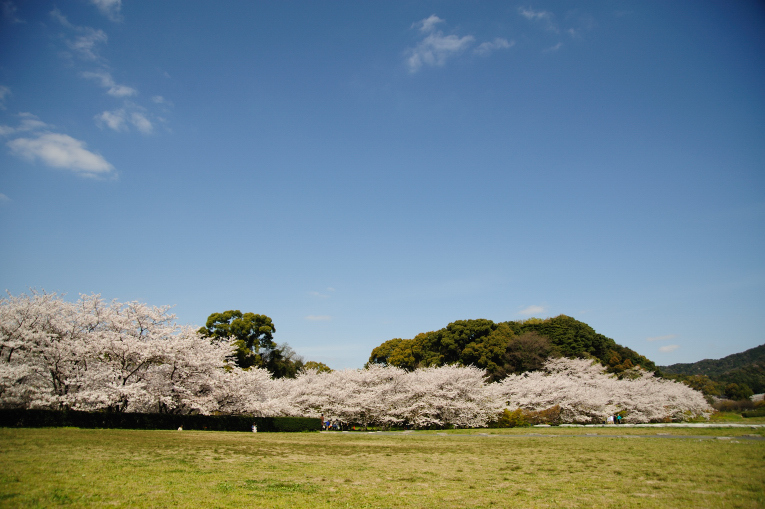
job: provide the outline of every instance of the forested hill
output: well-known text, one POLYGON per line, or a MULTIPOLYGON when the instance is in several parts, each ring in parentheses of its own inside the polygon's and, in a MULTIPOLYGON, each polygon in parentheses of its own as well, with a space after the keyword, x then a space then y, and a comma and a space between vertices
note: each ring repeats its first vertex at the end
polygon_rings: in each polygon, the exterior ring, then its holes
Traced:
POLYGON ((743 352, 730 355, 720 359, 706 359, 693 363, 681 363, 660 367, 661 371, 665 373, 691 375, 701 374, 711 377, 716 377, 732 370, 743 368, 751 364, 758 363, 765 363, 765 344, 764 344, 743 352))
POLYGON ((740 353, 730 355, 720 359, 706 359, 693 363, 683 363, 660 367, 661 372, 670 375, 681 375, 681 379, 701 375, 705 376, 713 381, 725 384, 737 384, 741 386, 745 385, 755 393, 765 393, 765 344, 759 346, 740 353))
POLYGON ((554 318, 504 322, 496 323, 488 319, 465 320, 456 321, 439 330, 419 334, 411 339, 394 338, 373 349, 369 362, 396 366, 409 370, 424 367, 451 364, 473 365, 486 370, 492 380, 498 380, 510 374, 539 369, 548 356, 555 355, 570 357, 594 357, 608 367, 609 371, 618 373, 638 365, 653 372, 656 368, 654 363, 630 349, 618 344, 612 339, 598 333, 587 324, 565 315, 561 315, 554 318))

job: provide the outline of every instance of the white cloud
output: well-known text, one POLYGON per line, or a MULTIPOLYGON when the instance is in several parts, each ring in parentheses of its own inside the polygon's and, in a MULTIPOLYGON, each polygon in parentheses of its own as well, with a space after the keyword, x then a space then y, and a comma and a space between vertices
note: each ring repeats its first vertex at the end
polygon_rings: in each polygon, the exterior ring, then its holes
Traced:
POLYGON ((95 117, 97 125, 100 127, 104 125, 116 131, 122 131, 127 130, 126 119, 126 113, 124 109, 118 109, 120 110, 109 111, 105 111, 95 117))
POLYGON ((70 23, 66 17, 57 8, 50 11, 50 16, 66 28, 82 34, 72 39, 65 39, 67 46, 81 58, 85 60, 96 60, 100 59, 97 48, 99 44, 108 42, 108 38, 105 32, 102 30, 84 26, 76 26, 70 23))
POLYGON ((519 310, 519 314, 526 316, 543 313, 546 309, 542 306, 536 305, 531 305, 526 308, 520 311, 519 310))
POLYGON ((678 349, 680 345, 666 345, 668 346, 663 346, 659 348, 659 351, 663 353, 667 353, 672 352, 678 349))
POLYGON ((475 38, 470 35, 459 37, 455 35, 445 35, 440 31, 435 30, 435 25, 445 21, 433 15, 411 26, 420 26, 420 31, 427 34, 424 39, 419 42, 416 47, 408 50, 407 64, 411 73, 419 71, 424 66, 443 66, 448 59, 459 54, 474 42, 475 38))
POLYGON ((0 193, 0 203, 8 203, 11 201, 9 197, 7 195, 0 193))
POLYGON ((67 135, 55 133, 44 133, 34 138, 19 138, 12 140, 7 143, 13 154, 31 161, 39 160, 51 167, 64 169, 72 171, 79 175, 92 177, 110 175, 115 168, 100 155, 86 149, 86 144, 67 135))
POLYGON ((122 18, 120 13, 122 5, 122 0, 91 0, 91 3, 95 5, 99 10, 103 14, 112 21, 121 21, 122 18))
MULTIPOLYGON (((105 111, 93 117, 99 127, 107 127, 115 131, 120 132, 127 131, 130 124, 140 132, 147 135, 153 132, 154 126, 144 113, 135 111, 129 112, 124 108, 111 111, 105 111)), ((128 103, 127 107, 138 108, 136 105, 131 105, 128 103)))
POLYGON ((107 89, 107 94, 117 98, 132 96, 138 94, 137 90, 127 86, 116 84, 116 83, 110 73, 102 71, 103 72, 82 72, 81 76, 88 79, 92 79, 99 81, 101 86, 107 89))
POLYGON ((445 21, 434 14, 429 17, 418 22, 413 24, 412 28, 419 26, 419 30, 422 32, 431 32, 434 28, 436 24, 441 23, 445 21))
POLYGON ((151 122, 141 113, 133 112, 131 116, 131 122, 141 133, 146 134, 151 134, 153 130, 153 126, 151 122))
POLYGON ((41 121, 37 116, 27 112, 23 112, 18 115, 21 119, 20 126, 16 129, 19 131, 30 131, 52 127, 45 123, 41 121))
POLYGON ((67 40, 67 46, 85 60, 97 60, 99 56, 96 48, 98 44, 107 42, 108 40, 106 33, 99 29, 86 28, 86 33, 72 40, 67 40))
POLYGON ((652 342, 656 341, 660 341, 674 339, 676 336, 676 334, 668 334, 670 335, 666 335, 654 337, 650 337, 646 338, 646 341, 652 342))
POLYGON ((534 11, 530 6, 529 8, 519 7, 519 14, 520 14, 527 19, 532 20, 550 20, 553 14, 548 11, 534 11))
POLYGON ((559 50, 563 45, 563 44, 564 43, 560 42, 555 45, 544 50, 542 51, 545 52, 554 52, 559 50))
POLYGON ((535 11, 530 7, 528 8, 520 7, 518 11, 520 15, 531 21, 544 23, 546 30, 556 33, 561 32, 556 24, 555 25, 553 13, 548 11, 535 11))
POLYGON ((22 112, 17 115, 21 119, 18 127, 12 127, 5 125, 0 125, 0 135, 6 136, 21 132, 27 132, 41 129, 50 128, 51 126, 39 120, 38 117, 30 113, 22 112))
POLYGON ((485 42, 479 45, 473 52, 482 56, 487 56, 492 52, 499 49, 507 49, 513 46, 515 43, 514 41, 510 42, 505 39, 501 38, 496 38, 491 42, 485 42))
POLYGON ((305 317, 306 320, 313 321, 330 321, 332 317, 328 315, 309 315, 305 317))

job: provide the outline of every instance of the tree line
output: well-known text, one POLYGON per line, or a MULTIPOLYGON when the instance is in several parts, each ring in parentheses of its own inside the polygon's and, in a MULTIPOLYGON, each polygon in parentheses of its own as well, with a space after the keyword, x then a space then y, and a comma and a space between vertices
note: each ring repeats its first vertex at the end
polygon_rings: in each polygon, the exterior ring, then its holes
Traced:
MULTIPOLYGON (((457 362, 409 369, 372 362, 365 369, 332 371, 322 365, 305 363, 294 372, 271 360, 286 358, 295 365, 299 361, 273 342, 275 329, 270 317, 233 311, 212 315, 203 329, 179 326, 167 307, 155 307, 136 302, 104 301, 99 295, 83 295, 72 303, 55 294, 31 293, 0 300, 0 408, 61 409, 114 412, 321 417, 349 424, 426 428, 448 426, 475 427, 488 425, 506 410, 530 412, 538 416, 551 415, 565 422, 602 422, 607 415, 618 412, 632 423, 708 416, 711 410, 700 393, 685 385, 656 378, 648 371, 637 368, 624 369, 618 377, 595 359, 550 358, 542 362, 539 370, 507 375, 493 382, 485 369, 457 362)), ((439 344, 448 360, 456 358, 474 342, 465 341, 477 328, 484 338, 500 338, 508 329, 485 322, 453 326, 439 344)), ((482 350, 476 344, 471 355, 478 357, 482 350)))

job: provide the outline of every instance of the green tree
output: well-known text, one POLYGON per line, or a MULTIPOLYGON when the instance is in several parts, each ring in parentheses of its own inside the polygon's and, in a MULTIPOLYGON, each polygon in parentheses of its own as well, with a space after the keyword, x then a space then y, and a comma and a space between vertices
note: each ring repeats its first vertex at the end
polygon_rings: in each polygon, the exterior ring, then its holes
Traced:
POLYGON ((214 313, 209 316, 205 326, 199 329, 199 333, 207 337, 215 339, 221 339, 235 338, 237 348, 234 359, 237 365, 243 368, 254 366, 264 367, 273 352, 277 347, 273 340, 275 328, 271 318, 265 315, 250 313, 243 313, 238 310, 230 310, 222 313, 214 313))
POLYGON ((752 389, 748 385, 744 384, 729 383, 725 387, 725 396, 733 400, 749 400, 753 393, 752 389))
POLYGON ((325 364, 321 362, 313 361, 308 361, 303 364, 303 369, 313 369, 320 373, 330 373, 333 371, 330 367, 325 364))
POLYGON ((304 359, 295 352, 287 343, 283 343, 270 350, 265 350, 261 356, 262 360, 262 366, 266 369, 276 378, 294 378, 297 374, 304 366, 304 359))
POLYGON ((507 343, 505 355, 506 374, 514 373, 519 374, 528 371, 534 371, 542 368, 547 357, 553 353, 553 348, 549 339, 533 331, 528 331, 512 339, 507 343))

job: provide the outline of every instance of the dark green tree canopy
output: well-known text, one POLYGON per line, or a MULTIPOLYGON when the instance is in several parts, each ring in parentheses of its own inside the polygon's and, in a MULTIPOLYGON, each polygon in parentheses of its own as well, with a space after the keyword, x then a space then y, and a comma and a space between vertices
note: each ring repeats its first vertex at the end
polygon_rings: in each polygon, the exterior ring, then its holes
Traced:
POLYGON ((472 365, 486 370, 490 380, 500 380, 509 374, 540 369, 548 356, 587 357, 599 359, 611 372, 621 373, 637 365, 649 370, 655 370, 654 363, 630 349, 619 345, 612 339, 597 333, 589 325, 564 315, 553 318, 495 323, 487 319, 463 320, 456 321, 437 331, 421 333, 411 339, 392 339, 373 349, 369 362, 396 366, 409 370, 424 367, 451 364, 472 365))
POLYGON ((235 338, 237 347, 235 355, 235 361, 237 365, 243 368, 254 366, 264 367, 265 362, 274 356, 270 354, 278 347, 273 340, 275 328, 271 318, 265 315, 250 313, 243 313, 239 310, 230 310, 222 313, 214 313, 209 316, 205 326, 199 329, 199 333, 204 336, 216 339, 221 339, 235 338))
POLYGON ((263 368, 269 371, 273 377, 278 378, 288 377, 293 378, 305 367, 311 367, 315 369, 332 371, 324 364, 310 361, 306 364, 303 358, 296 353, 287 343, 277 345, 274 341, 273 336, 276 331, 272 319, 265 315, 250 313, 243 313, 239 310, 230 310, 222 313, 214 313, 209 316, 205 326, 199 329, 199 333, 214 340, 235 339, 236 350, 231 360, 238 366, 244 369, 255 367, 263 368))
POLYGON ((274 348, 273 335, 276 331, 271 318, 265 315, 250 313, 243 313, 238 310, 231 310, 221 313, 213 313, 208 317, 205 327, 200 328, 199 332, 208 337, 223 339, 233 337, 243 342, 247 348, 256 352, 261 348, 270 349, 274 348))

